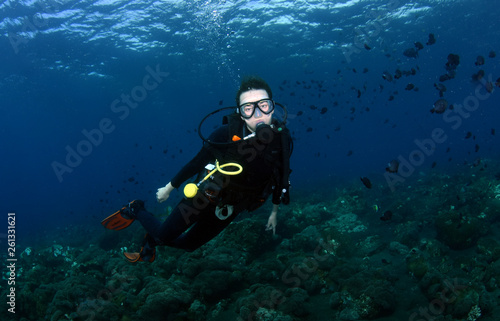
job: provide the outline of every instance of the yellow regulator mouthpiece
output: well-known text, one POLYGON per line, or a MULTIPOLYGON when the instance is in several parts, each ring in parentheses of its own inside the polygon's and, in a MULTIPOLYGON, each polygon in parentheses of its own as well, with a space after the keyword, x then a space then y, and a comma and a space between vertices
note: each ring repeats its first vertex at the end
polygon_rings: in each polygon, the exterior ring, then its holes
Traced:
POLYGON ((193 198, 196 194, 198 190, 198 186, 197 185, 193 183, 188 183, 184 188, 184 193, 187 198, 193 198))

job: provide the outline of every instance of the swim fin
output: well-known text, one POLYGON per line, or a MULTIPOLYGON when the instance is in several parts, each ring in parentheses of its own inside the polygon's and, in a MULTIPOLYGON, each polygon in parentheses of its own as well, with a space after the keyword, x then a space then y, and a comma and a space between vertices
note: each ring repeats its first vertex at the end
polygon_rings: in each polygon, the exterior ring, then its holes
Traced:
POLYGON ((134 252, 135 253, 129 252, 123 252, 124 255, 128 261, 132 263, 141 262, 154 262, 155 259, 156 249, 152 248, 152 253, 145 255, 143 253, 143 249, 145 248, 141 248, 141 252, 140 253, 134 252))
POLYGON ((101 221, 101 223, 105 228, 113 230, 121 230, 127 227, 134 222, 137 213, 140 209, 144 207, 144 202, 140 200, 134 200, 116 212, 101 221))
POLYGON ((156 254, 156 250, 155 246, 150 244, 151 240, 151 238, 148 233, 144 238, 143 245, 139 253, 131 252, 125 252, 123 253, 127 260, 132 263, 141 262, 153 262, 155 259, 156 254))
POLYGON ((128 218, 123 215, 122 214, 123 209, 125 209, 125 207, 104 219, 101 223, 105 228, 113 230, 121 230, 127 227, 134 222, 135 219, 131 218, 128 218))

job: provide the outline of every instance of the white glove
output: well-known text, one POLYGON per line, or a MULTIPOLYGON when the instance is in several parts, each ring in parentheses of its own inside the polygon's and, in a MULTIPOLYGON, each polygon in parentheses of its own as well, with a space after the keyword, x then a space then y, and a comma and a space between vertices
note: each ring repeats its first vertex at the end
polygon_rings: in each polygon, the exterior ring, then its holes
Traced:
POLYGON ((164 187, 158 188, 156 195, 157 199, 158 202, 161 203, 165 201, 169 198, 170 192, 174 189, 170 182, 164 187))

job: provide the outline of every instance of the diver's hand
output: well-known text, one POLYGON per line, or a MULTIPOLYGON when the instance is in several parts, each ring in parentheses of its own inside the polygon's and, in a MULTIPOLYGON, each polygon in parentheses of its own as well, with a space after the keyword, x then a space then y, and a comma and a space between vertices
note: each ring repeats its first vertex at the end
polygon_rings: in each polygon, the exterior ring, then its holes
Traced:
POLYGON ((170 182, 164 187, 158 188, 156 195, 157 199, 158 202, 161 203, 165 201, 169 198, 170 193, 174 188, 171 184, 171 182, 170 182))
POLYGON ((266 228, 266 231, 271 230, 273 231, 273 235, 275 235, 277 222, 277 219, 278 205, 273 204, 273 209, 269 218, 268 221, 266 228))

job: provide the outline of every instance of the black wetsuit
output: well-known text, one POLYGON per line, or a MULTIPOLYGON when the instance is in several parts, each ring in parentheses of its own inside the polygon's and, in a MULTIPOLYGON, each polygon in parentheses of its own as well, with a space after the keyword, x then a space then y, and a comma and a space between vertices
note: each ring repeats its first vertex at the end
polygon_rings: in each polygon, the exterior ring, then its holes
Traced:
MULTIPOLYGON (((195 250, 216 236, 233 221, 236 216, 243 211, 252 211, 260 207, 272 193, 272 204, 280 204, 281 198, 281 187, 283 179, 283 144, 282 135, 287 135, 287 142, 289 138, 289 130, 278 131, 267 128, 255 137, 235 144, 221 146, 205 143, 200 152, 170 181, 173 187, 178 188, 188 179, 200 173, 204 176, 206 164, 215 164, 216 159, 222 164, 233 162, 240 164, 243 168, 242 173, 232 176, 223 175, 219 173, 214 174, 215 179, 208 181, 221 189, 214 198, 209 198, 205 192, 206 186, 201 185, 197 195, 191 199, 184 199, 175 207, 166 220, 162 223, 150 213, 145 210, 138 211, 137 218, 147 231, 146 246, 165 245, 183 249, 189 251, 195 250), (232 206, 232 214, 225 219, 218 218, 215 213, 218 205, 222 209, 224 204, 232 206)), ((244 138, 249 132, 243 124, 235 133, 231 133, 230 127, 224 126, 214 131, 208 140, 214 142, 230 142, 234 134, 244 138)), ((229 168, 230 172, 236 168, 229 168)))

